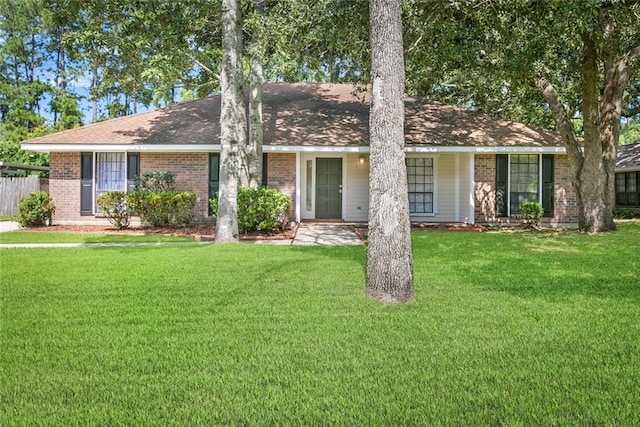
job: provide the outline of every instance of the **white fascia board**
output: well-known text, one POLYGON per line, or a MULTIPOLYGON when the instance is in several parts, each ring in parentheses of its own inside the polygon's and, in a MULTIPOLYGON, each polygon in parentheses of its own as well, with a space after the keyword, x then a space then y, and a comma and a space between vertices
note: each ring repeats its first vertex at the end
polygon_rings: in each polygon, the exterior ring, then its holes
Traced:
MULTIPOLYGON (((38 152, 138 152, 220 152, 220 144, 63 144, 38 144, 24 143, 20 145, 23 150, 38 152)), ((503 146, 491 147, 464 146, 460 147, 454 146, 410 146, 405 148, 405 153, 529 153, 562 154, 566 153, 565 147, 535 147, 519 146, 507 147, 503 146)), ((366 153, 370 151, 369 146, 327 146, 263 145, 263 152, 274 153, 366 153)))
POLYGON ((136 144, 135 145, 129 144, 36 144, 24 143, 20 145, 23 150, 48 153, 53 152, 220 152, 220 144, 168 144, 164 145, 148 144, 144 145, 136 144))
POLYGON ((563 147, 541 147, 519 146, 508 147, 502 146, 489 147, 483 146, 411 146, 405 148, 405 152, 410 153, 531 153, 554 154, 562 154, 566 153, 566 149, 563 147))
POLYGON ((640 166, 629 166, 631 167, 623 168, 617 168, 615 169, 615 173, 619 173, 634 172, 640 171, 640 166))
POLYGON ((270 145, 263 145, 263 152, 269 152, 276 153, 274 152, 291 153, 325 153, 329 152, 334 153, 369 153, 369 146, 292 146, 278 145, 274 146, 270 145))

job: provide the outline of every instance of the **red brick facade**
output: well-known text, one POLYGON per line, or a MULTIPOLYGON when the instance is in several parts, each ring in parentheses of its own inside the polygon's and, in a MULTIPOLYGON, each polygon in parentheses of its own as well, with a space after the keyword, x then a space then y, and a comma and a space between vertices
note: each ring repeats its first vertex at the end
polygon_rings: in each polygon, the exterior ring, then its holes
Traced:
MULTIPOLYGON (((199 221, 211 221, 208 215, 209 153, 140 153, 140 173, 169 171, 176 172, 176 189, 187 191, 194 191, 197 196, 195 212, 199 221)), ((93 222, 106 222, 104 218, 80 215, 80 153, 66 153, 52 152, 50 156, 50 176, 49 183, 50 193, 56 206, 56 210, 53 220, 58 223, 93 222)), ((479 223, 507 223, 512 219, 495 216, 495 154, 476 154, 475 159, 474 188, 475 200, 475 221, 479 223)), ((570 171, 566 155, 556 155, 554 163, 554 217, 543 220, 552 224, 577 223, 577 211, 575 194, 570 182, 570 171)), ((296 176, 296 155, 292 153, 269 153, 267 159, 267 182, 268 186, 290 196, 293 201, 288 214, 291 220, 295 220, 296 176)))
POLYGON ((278 190, 282 193, 290 196, 292 202, 288 214, 290 220, 295 220, 295 215, 296 209, 295 205, 296 177, 296 155, 292 153, 270 153, 267 157, 267 183, 268 187, 278 190))
MULTIPOLYGON (((195 211, 197 218, 201 221, 208 220, 208 164, 209 158, 207 153, 140 153, 140 173, 171 171, 176 173, 176 189, 183 191, 194 191, 197 196, 195 211)), ((90 222, 105 222, 101 216, 80 216, 80 153, 67 153, 51 152, 50 157, 50 178, 49 182, 50 194, 57 209, 52 220, 61 223, 90 222)))
POLYGON ((153 172, 161 172, 170 171, 175 173, 176 190, 181 191, 191 191, 195 192, 197 197, 195 209, 195 214, 199 221, 207 220, 211 219, 208 215, 209 153, 141 153, 140 158, 140 173, 153 172))
MULTIPOLYGON (((495 154, 480 154, 475 156, 475 171, 474 175, 475 183, 475 217, 477 223, 509 223, 511 218, 497 217, 495 209, 496 203, 495 185, 496 165, 495 154)), ((554 159, 554 216, 550 218, 543 218, 543 223, 558 224, 564 224, 577 223, 577 209, 575 192, 571 184, 570 172, 567 155, 556 155, 554 159)))
MULTIPOLYGON (((176 189, 182 191, 194 191, 197 196, 195 211, 196 216, 200 222, 212 221, 208 213, 209 153, 140 153, 140 173, 170 171, 175 173, 176 189)), ((68 223, 85 222, 89 223, 106 222, 104 218, 92 215, 86 216, 80 216, 80 166, 81 156, 80 152, 70 153, 51 152, 50 157, 50 177, 49 184, 51 196, 56 206, 56 210, 53 220, 58 223, 68 223)), ((295 219, 295 186, 296 158, 295 154, 278 154, 268 154, 267 180, 269 186, 288 195, 292 198, 292 205, 289 211, 289 219, 295 219)))
POLYGON ((49 191, 56 208, 52 221, 60 221, 64 222, 75 221, 85 221, 94 217, 82 217, 80 214, 80 194, 81 196, 80 170, 81 160, 80 153, 69 153, 51 152, 50 157, 49 191))

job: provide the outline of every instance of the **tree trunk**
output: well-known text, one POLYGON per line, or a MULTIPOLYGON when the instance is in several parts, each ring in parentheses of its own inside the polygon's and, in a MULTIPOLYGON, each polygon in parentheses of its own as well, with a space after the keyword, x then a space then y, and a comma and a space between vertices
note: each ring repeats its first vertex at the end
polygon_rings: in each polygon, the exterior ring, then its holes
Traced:
MULTIPOLYGON (((246 156, 248 168, 248 187, 256 189, 261 185, 262 177, 262 149, 263 139, 262 116, 263 74, 263 69, 262 62, 263 58, 262 51, 263 53, 262 37, 259 33, 262 29, 261 25, 259 29, 254 29, 253 37, 250 48, 250 65, 251 69, 249 79, 249 130, 248 134, 249 138, 246 156)), ((263 0, 255 0, 254 6, 257 13, 261 19, 264 12, 264 4, 263 0)))
POLYGON ((391 303, 413 301, 414 295, 408 192, 404 148, 404 64, 400 0, 371 0, 370 9, 372 101, 370 115, 370 194, 367 278, 367 294, 370 298, 391 303))
POLYGON ((246 117, 242 84, 242 73, 241 52, 242 36, 239 30, 240 16, 240 9, 239 0, 222 0, 223 16, 222 44, 223 50, 221 81, 221 141, 220 164, 220 182, 218 207, 215 238, 216 242, 239 242, 239 237, 237 215, 237 201, 238 179, 241 151, 246 143, 246 117))
POLYGON ((595 33, 583 33, 582 38, 584 51, 580 66, 582 79, 582 93, 583 97, 582 110, 584 122, 584 144, 582 148, 578 143, 571 122, 553 85, 545 79, 539 79, 538 85, 553 114, 566 147, 572 175, 572 183, 576 193, 579 229, 588 232, 599 232, 615 230, 616 226, 613 217, 613 209, 615 205, 615 171, 616 149, 620 132, 620 119, 622 112, 622 99, 630 78, 629 61, 640 56, 640 47, 636 47, 617 61, 604 60, 604 89, 600 98, 598 51, 595 42, 595 33))
POLYGON ((92 123, 96 123, 98 118, 98 94, 97 96, 98 90, 98 67, 95 63, 92 68, 93 77, 92 78, 91 92, 92 112, 92 123))
POLYGON ((607 216, 606 210, 607 206, 606 200, 608 196, 603 160, 603 153, 600 135, 598 68, 598 54, 592 34, 584 33, 582 37, 583 45, 583 55, 581 61, 582 90, 583 98, 582 109, 584 128, 584 162, 580 175, 581 205, 579 213, 579 225, 581 230, 592 232, 608 231, 614 228, 611 211, 607 216), (610 218, 611 224, 606 220, 610 218))

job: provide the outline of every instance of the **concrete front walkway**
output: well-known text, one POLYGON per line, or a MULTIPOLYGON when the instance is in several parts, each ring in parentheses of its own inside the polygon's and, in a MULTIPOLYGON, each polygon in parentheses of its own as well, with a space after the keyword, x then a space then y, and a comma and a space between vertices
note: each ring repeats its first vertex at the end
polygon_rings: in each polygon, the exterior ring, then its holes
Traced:
POLYGON ((299 225, 295 238, 292 243, 294 245, 330 245, 339 246, 362 245, 362 240, 358 237, 350 226, 342 224, 324 223, 303 223, 299 225))
POLYGON ((0 232, 6 232, 18 230, 20 227, 19 223, 14 221, 0 221, 0 232))

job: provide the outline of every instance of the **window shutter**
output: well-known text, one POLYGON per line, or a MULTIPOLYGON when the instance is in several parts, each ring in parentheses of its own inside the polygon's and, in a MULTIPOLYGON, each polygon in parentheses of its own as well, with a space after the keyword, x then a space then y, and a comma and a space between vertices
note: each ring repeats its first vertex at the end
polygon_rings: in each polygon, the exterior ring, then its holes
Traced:
POLYGON ((498 216, 507 216, 508 186, 508 154, 497 154, 496 157, 496 214, 498 216))
MULTIPOLYGON (((209 157, 209 182, 208 189, 209 199, 215 198, 217 193, 219 189, 219 171, 220 155, 217 153, 211 153, 209 157)), ((209 214, 212 214, 211 208, 209 205, 209 214)))
POLYGON ((265 187, 268 185, 267 176, 268 176, 267 172, 268 164, 268 157, 267 153, 263 153, 262 160, 262 181, 261 185, 265 187))
POLYGON ((137 179, 140 172, 139 169, 140 157, 139 153, 127 153, 127 192, 132 192, 137 190, 137 179))
POLYGON ((542 206, 544 210, 544 217, 553 217, 554 213, 554 155, 542 155, 542 206))
POLYGON ((81 215, 93 215, 93 153, 81 153, 81 189, 80 212, 81 215))

